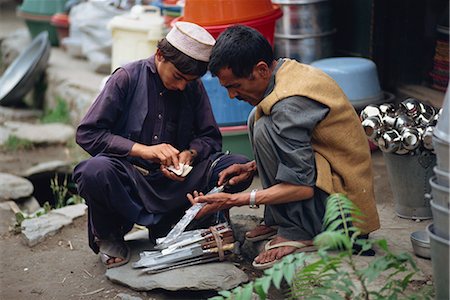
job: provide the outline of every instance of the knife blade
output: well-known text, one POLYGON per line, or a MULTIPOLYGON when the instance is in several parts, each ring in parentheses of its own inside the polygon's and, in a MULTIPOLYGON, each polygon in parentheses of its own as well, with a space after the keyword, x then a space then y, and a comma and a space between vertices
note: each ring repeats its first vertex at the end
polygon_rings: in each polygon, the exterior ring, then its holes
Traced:
MULTIPOLYGON (((193 205, 186 211, 184 216, 180 220, 172 229, 167 235, 165 239, 162 242, 163 245, 167 245, 174 241, 185 229, 189 224, 193 220, 197 214, 207 203, 197 203, 193 205)), ((214 188, 209 191, 206 195, 218 193, 222 192, 228 183, 228 180, 222 185, 214 188)))
MULTIPOLYGON (((133 264, 133 268, 146 267, 151 267, 159 265, 166 265, 175 263, 183 260, 195 258, 207 254, 216 253, 220 251, 217 247, 209 249, 203 249, 201 245, 195 245, 194 247, 188 248, 183 248, 179 249, 171 254, 158 256, 149 258, 144 258, 137 262, 133 264)), ((234 249, 234 243, 223 245, 223 251, 228 251, 234 249)))

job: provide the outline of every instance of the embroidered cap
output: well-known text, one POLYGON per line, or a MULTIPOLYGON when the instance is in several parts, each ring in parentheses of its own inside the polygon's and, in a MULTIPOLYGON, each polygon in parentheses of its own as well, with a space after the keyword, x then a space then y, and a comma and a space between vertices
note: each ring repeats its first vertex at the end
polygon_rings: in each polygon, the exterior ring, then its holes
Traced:
POLYGON ((180 22, 175 23, 173 27, 167 35, 166 38, 169 43, 176 48, 188 56, 197 60, 205 62, 209 62, 209 58, 211 53, 212 48, 215 44, 215 40, 210 33, 200 26, 196 24, 187 22, 180 22))

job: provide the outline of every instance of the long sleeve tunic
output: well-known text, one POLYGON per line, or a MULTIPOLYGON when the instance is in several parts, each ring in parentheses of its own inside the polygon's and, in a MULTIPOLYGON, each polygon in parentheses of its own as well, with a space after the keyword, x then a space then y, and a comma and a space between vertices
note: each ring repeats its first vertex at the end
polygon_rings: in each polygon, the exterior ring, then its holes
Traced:
MULTIPOLYGON (((186 193, 195 190, 203 191, 207 184, 207 175, 213 154, 221 151, 221 133, 213 115, 208 96, 200 80, 188 83, 184 91, 170 91, 165 88, 156 71, 154 56, 148 59, 137 61, 120 68, 113 73, 77 129, 76 140, 81 147, 93 156, 107 156, 121 169, 121 182, 131 191, 129 200, 145 207, 145 210, 151 213, 164 213, 190 205, 186 198, 186 193), (139 158, 128 156, 134 143, 149 145, 168 143, 181 151, 187 149, 195 149, 198 154, 192 171, 184 182, 178 182, 165 178, 159 170, 159 164, 139 158), (144 176, 132 165, 137 165, 150 171, 150 175, 144 176)), ((76 175, 88 172, 89 163, 81 163, 75 170, 76 175)), ((133 208, 133 216, 142 213, 133 208)), ((112 196, 120 193, 108 190, 112 196)), ((109 187, 112 189, 120 187, 109 187)))

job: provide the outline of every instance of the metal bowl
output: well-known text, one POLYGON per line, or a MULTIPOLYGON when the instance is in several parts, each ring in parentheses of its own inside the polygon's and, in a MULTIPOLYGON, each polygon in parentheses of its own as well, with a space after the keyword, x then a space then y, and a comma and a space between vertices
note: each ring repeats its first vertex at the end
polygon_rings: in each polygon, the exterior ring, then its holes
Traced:
POLYGON ((23 97, 31 90, 46 68, 50 53, 51 47, 47 31, 44 31, 35 37, 29 46, 25 49, 21 53, 6 70, 4 74, 0 78, 0 105, 8 106, 21 103, 23 97))
POLYGON ((415 254, 420 257, 429 259, 431 258, 430 245, 430 241, 428 233, 424 230, 419 230, 421 231, 416 231, 412 233, 411 233, 410 237, 413 249, 415 254))

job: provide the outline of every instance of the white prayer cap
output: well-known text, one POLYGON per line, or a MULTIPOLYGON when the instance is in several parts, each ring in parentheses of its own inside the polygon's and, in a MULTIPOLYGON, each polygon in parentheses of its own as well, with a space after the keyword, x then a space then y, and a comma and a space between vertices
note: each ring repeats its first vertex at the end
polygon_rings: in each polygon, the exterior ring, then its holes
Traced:
POLYGON ((180 21, 175 23, 173 27, 167 35, 166 38, 169 43, 176 48, 188 56, 197 60, 205 62, 209 62, 209 58, 213 47, 215 43, 215 39, 213 38, 211 34, 202 27, 196 24, 187 22, 182 22, 180 21))

